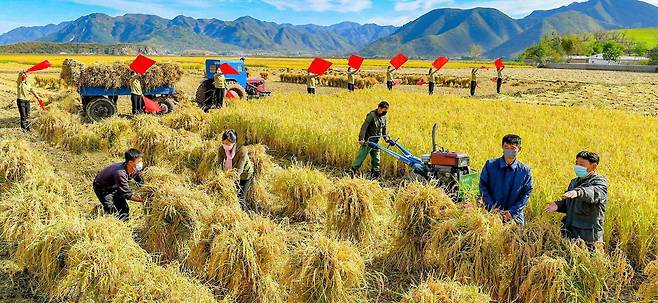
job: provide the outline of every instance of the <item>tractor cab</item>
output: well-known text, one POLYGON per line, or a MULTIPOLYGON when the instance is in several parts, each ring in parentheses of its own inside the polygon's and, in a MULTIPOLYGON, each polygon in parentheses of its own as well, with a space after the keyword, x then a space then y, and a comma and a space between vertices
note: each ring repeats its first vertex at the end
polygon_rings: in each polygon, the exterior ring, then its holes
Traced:
POLYGON ((215 91, 213 81, 219 66, 225 63, 229 65, 239 73, 237 74, 224 74, 227 83, 225 100, 229 101, 231 100, 248 98, 248 99, 265 97, 270 95, 270 92, 266 91, 265 86, 265 80, 262 78, 247 78, 247 68, 242 60, 230 60, 208 59, 205 62, 205 76, 202 80, 196 92, 196 101, 199 106, 203 107, 211 101, 214 96, 215 91))

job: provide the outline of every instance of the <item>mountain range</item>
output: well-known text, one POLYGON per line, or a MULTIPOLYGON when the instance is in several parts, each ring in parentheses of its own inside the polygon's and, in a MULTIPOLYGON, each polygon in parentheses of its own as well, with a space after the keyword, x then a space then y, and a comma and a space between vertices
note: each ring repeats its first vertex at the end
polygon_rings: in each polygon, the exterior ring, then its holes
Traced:
POLYGON ((293 55, 326 54, 342 55, 355 52, 372 57, 386 57, 402 52, 412 57, 432 58, 438 55, 457 56, 465 55, 470 45, 477 44, 483 48, 486 57, 513 56, 535 43, 543 36, 553 32, 569 34, 627 28, 658 27, 658 7, 638 0, 591 0, 586 2, 576 2, 556 9, 536 11, 521 19, 515 19, 494 8, 452 9, 435 9, 400 27, 345 22, 329 26, 280 24, 258 20, 249 16, 230 21, 214 19, 199 19, 183 16, 167 19, 152 15, 130 14, 114 17, 98 13, 54 25, 17 28, 0 36, 0 44, 10 44, 29 41, 115 44, 132 43, 151 46, 173 53, 195 50, 219 53, 242 52, 260 52, 293 55))

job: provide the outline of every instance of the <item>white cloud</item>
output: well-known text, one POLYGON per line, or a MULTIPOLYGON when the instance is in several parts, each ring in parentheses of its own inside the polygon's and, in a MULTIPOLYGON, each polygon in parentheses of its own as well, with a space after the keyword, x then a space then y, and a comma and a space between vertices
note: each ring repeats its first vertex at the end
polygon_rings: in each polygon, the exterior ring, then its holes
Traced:
POLYGON ((280 10, 291 9, 295 11, 307 11, 322 12, 331 11, 344 13, 353 12, 359 12, 372 7, 372 0, 262 0, 262 1, 271 5, 280 10))

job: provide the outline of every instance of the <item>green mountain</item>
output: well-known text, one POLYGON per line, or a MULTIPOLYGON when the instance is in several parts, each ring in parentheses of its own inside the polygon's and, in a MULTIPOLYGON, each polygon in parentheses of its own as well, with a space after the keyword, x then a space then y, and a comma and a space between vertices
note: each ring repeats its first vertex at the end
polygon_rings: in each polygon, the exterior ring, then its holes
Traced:
POLYGON ((378 40, 363 49, 362 54, 370 56, 390 56, 402 51, 412 56, 431 58, 440 55, 455 56, 466 55, 469 45, 477 44, 483 47, 486 57, 514 56, 539 41, 544 35, 555 32, 561 34, 570 34, 626 28, 647 27, 658 27, 658 7, 638 0, 591 0, 586 2, 576 2, 553 10, 537 11, 522 19, 515 20, 496 10, 477 8, 468 10, 440 9, 432 11, 405 25, 392 35, 378 40))
POLYGON ((297 54, 343 54, 358 50, 374 40, 388 35, 397 29, 392 26, 382 26, 370 24, 343 23, 329 26, 277 24, 258 20, 251 17, 242 17, 232 21, 226 21, 214 19, 196 19, 184 16, 178 16, 171 20, 151 15, 131 14, 115 17, 97 13, 82 17, 74 21, 44 27, 20 28, 0 36, 0 45, 26 41, 36 41, 66 43, 91 43, 108 44, 135 43, 149 45, 175 53, 194 51, 209 51, 217 53, 236 52, 246 50, 258 52, 297 54))

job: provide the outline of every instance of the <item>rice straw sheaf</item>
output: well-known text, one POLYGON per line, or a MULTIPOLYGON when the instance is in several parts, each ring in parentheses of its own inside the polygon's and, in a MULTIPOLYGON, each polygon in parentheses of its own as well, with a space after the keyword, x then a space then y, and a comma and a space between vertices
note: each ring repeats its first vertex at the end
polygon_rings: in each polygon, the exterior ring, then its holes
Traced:
POLYGON ((38 113, 32 125, 37 134, 46 141, 52 144, 57 145, 61 144, 66 134, 71 130, 79 130, 81 127, 81 123, 75 120, 72 114, 56 109, 52 109, 47 112, 38 113))
POLYGON ((323 237, 319 237, 310 243, 299 248, 290 259, 290 262, 287 267, 286 282, 291 291, 289 301, 296 302, 327 302, 336 303, 359 302, 367 302, 365 291, 366 284, 365 275, 365 261, 354 246, 349 241, 340 241, 323 237))
POLYGON ((523 298, 523 302, 532 303, 557 302, 566 302, 566 290, 569 277, 568 274, 569 269, 567 261, 560 257, 554 258, 547 256, 541 256, 530 269, 528 275, 521 286, 519 296, 523 298))
POLYGON ((163 117, 163 124, 171 128, 176 129, 182 129, 194 132, 198 132, 204 124, 205 114, 197 105, 190 102, 184 102, 181 106, 177 107, 175 111, 163 117))
POLYGON ((437 280, 433 278, 429 278, 428 280, 409 291, 399 303, 482 303, 491 302, 491 297, 487 294, 482 292, 478 286, 466 285, 453 281, 449 281, 437 280))
POLYGON ((0 154, 3 154, 0 158, 0 185, 4 183, 11 183, 24 180, 26 177, 34 175, 40 171, 47 170, 51 167, 46 164, 45 158, 41 153, 33 152, 28 142, 22 139, 4 138, 0 140, 0 154))
POLYGON ((432 185, 417 183, 409 183, 398 191, 395 197, 396 231, 389 256, 392 266, 401 270, 409 272, 413 270, 421 269, 426 265, 423 256, 426 245, 430 238, 432 224, 437 221, 446 220, 458 214, 458 208, 443 190, 432 185))
POLYGON ((281 171, 273 177, 272 184, 272 190, 278 198, 280 202, 283 206, 282 213, 287 216, 295 220, 312 221, 318 220, 322 214, 321 210, 326 207, 326 195, 331 184, 328 179, 322 172, 312 169, 304 167, 292 167, 281 171))
POLYGON ((642 299, 646 302, 652 302, 652 300, 658 300, 658 260, 654 260, 647 265, 644 269, 644 273, 646 276, 645 282, 641 284, 637 292, 637 296, 642 299))
POLYGON ((272 212, 274 205, 274 199, 269 189, 269 182, 271 178, 271 175, 275 166, 272 160, 272 156, 267 153, 267 147, 259 144, 252 145, 248 145, 248 155, 254 166, 255 173, 253 182, 249 192, 247 194, 246 201, 250 209, 272 212))
POLYGON ((123 154, 130 146, 130 142, 135 135, 129 120, 117 117, 110 117, 100 122, 94 123, 91 128, 101 140, 102 149, 109 151, 112 155, 119 156, 123 154))
POLYGON ((328 194, 327 215, 327 221, 326 225, 328 233, 337 235, 338 239, 348 240, 356 244, 370 244, 382 235, 386 222, 390 217, 383 217, 390 214, 390 206, 388 202, 388 194, 377 182, 361 179, 344 178, 336 181, 328 194))
MULTIPOLYGON (((59 76, 69 85, 75 87, 85 86, 111 88, 118 88, 128 86, 131 75, 128 63, 117 62, 110 64, 97 63, 88 65, 79 62, 72 59, 65 59, 62 66, 62 70, 59 76)), ((172 86, 179 82, 184 72, 178 63, 156 63, 141 78, 143 88, 147 90, 163 86, 172 86)))

